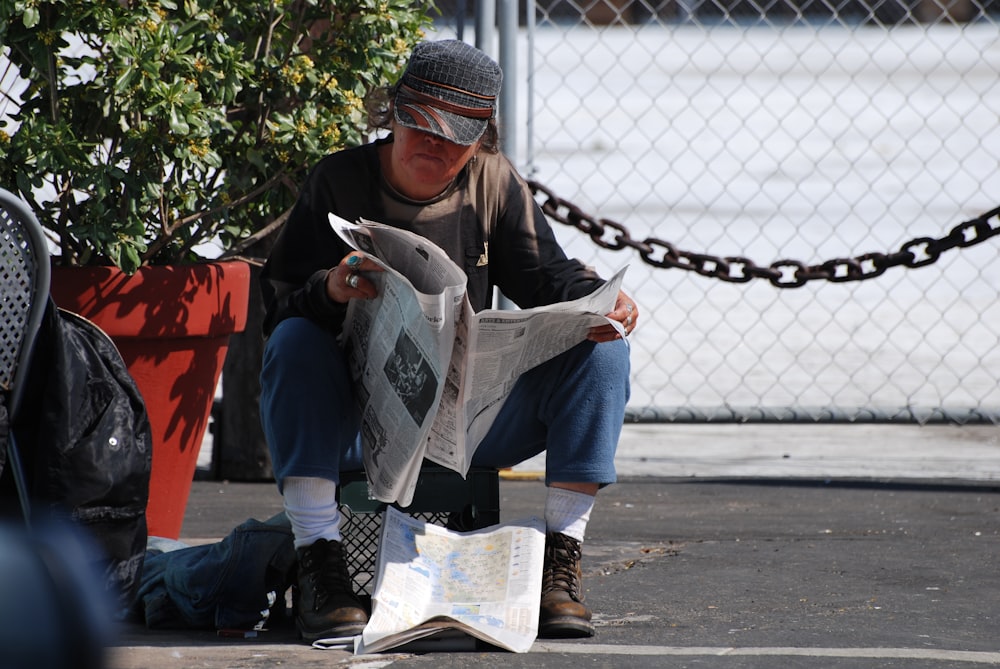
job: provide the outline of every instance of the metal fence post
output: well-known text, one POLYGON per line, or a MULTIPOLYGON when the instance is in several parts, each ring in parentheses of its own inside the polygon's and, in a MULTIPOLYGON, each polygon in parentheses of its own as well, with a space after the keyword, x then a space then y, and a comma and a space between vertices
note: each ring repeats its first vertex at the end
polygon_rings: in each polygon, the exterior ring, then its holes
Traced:
POLYGON ((519 75, 517 60, 518 0, 499 0, 498 18, 499 48, 499 63, 504 74, 505 82, 501 90, 499 102, 499 113, 501 149, 513 163, 517 165, 517 120, 516 116, 517 86, 519 75))
POLYGON ((492 57, 496 55, 494 51, 495 26, 496 20, 496 7, 495 0, 476 0, 475 7, 475 46, 479 49, 492 57))

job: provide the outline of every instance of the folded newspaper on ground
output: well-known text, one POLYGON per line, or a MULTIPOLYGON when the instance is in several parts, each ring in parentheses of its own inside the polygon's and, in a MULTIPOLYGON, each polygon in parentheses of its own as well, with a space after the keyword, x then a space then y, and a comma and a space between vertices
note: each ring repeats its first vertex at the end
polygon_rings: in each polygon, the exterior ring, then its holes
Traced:
POLYGON ((371 617, 361 636, 356 638, 355 653, 379 652, 417 641, 460 632, 513 652, 528 652, 537 635, 544 548, 544 523, 539 517, 502 524, 474 532, 458 533, 413 518, 390 506, 384 515, 378 554, 371 617))
POLYGON ((466 275, 441 248, 415 233, 364 220, 354 224, 330 213, 330 223, 339 236, 352 247, 365 253, 386 271, 365 273, 379 291, 375 300, 350 300, 342 335, 361 411, 361 435, 370 496, 381 501, 409 506, 424 457, 466 476, 476 448, 485 436, 520 374, 584 341, 590 328, 611 322, 624 335, 621 324, 603 316, 613 310, 625 268, 592 294, 579 299, 525 310, 486 310, 475 313, 466 296, 466 275))

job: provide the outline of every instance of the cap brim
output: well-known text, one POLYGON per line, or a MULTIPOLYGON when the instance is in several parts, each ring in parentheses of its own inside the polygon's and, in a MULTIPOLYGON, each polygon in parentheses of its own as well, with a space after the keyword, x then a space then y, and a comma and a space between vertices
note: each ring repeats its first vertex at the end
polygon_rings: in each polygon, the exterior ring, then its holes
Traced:
POLYGON ((405 127, 429 133, 454 143, 466 146, 474 144, 484 133, 489 122, 485 119, 477 119, 451 113, 426 104, 413 101, 397 99, 394 109, 394 116, 397 123, 405 127))

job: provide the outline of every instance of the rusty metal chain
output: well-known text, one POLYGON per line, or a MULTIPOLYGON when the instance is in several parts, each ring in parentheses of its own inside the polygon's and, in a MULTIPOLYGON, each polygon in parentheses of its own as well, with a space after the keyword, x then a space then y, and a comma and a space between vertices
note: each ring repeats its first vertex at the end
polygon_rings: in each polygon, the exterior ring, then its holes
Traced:
POLYGON ((832 282, 860 281, 877 277, 890 268, 902 265, 911 269, 935 263, 942 253, 956 247, 969 247, 1000 234, 1000 206, 976 218, 957 225, 941 238, 919 237, 902 244, 898 251, 888 253, 872 252, 849 258, 836 258, 811 266, 797 260, 781 259, 765 267, 755 264, 751 259, 740 256, 722 256, 679 250, 670 242, 650 236, 641 241, 634 240, 625 226, 612 220, 590 216, 575 205, 555 195, 550 189, 535 181, 527 181, 533 193, 543 195, 545 200, 539 204, 549 218, 574 227, 587 234, 600 247, 613 250, 635 249, 646 263, 659 268, 677 268, 729 282, 744 283, 757 278, 766 279, 779 288, 801 287, 810 281, 820 279, 832 282))

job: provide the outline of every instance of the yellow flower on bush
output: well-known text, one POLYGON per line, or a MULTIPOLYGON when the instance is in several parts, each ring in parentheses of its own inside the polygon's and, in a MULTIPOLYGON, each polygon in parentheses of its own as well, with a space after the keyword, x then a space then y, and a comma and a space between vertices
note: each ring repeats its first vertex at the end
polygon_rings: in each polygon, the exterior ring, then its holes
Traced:
POLYGON ((304 54, 297 57, 289 64, 282 66, 281 70, 281 74, 285 81, 293 85, 299 85, 305 79, 309 72, 315 69, 315 63, 309 56, 304 54))
POLYGON ((355 109, 361 109, 363 106, 363 100, 354 91, 348 90, 344 90, 343 95, 345 100, 345 104, 348 108, 355 109))
POLYGON ((341 131, 339 126, 330 124, 321 132, 321 138, 326 142, 328 146, 333 147, 337 146, 339 143, 341 135, 341 131))
POLYGON ((193 138, 188 141, 188 150, 194 155, 200 158, 204 158, 208 153, 210 149, 210 144, 208 138, 193 138))
POLYGON ((282 78, 287 82, 293 85, 298 85, 305 78, 304 74, 288 65, 284 65, 281 69, 282 78))

